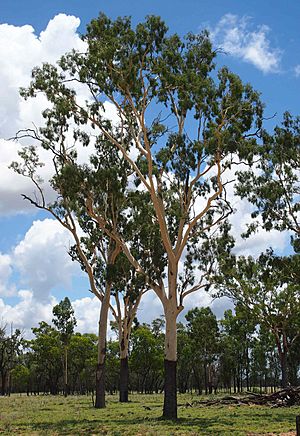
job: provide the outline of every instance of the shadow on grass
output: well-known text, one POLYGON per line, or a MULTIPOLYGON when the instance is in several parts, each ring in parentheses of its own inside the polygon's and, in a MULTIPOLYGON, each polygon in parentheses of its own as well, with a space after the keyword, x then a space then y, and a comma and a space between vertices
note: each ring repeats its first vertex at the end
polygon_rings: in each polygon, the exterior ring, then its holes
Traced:
POLYGON ((170 434, 176 431, 186 431, 196 434, 228 434, 236 432, 241 433, 259 422, 263 422, 265 426, 272 426, 276 423, 287 421, 294 422, 296 413, 296 410, 284 415, 279 412, 278 414, 270 413, 266 410, 260 412, 252 411, 251 415, 247 415, 239 414, 234 411, 225 410, 225 414, 214 415, 209 417, 181 417, 174 421, 165 419, 161 417, 149 416, 132 416, 134 412, 121 413, 116 417, 109 414, 87 418, 64 419, 54 422, 26 422, 19 423, 18 427, 27 433, 36 432, 46 434, 73 434, 82 435, 89 434, 106 435, 141 434, 141 428, 150 432, 149 434, 170 434))
MULTIPOLYGON (((99 434, 118 434, 119 431, 126 429, 130 432, 130 427, 139 434, 138 429, 133 427, 137 426, 150 426, 151 430, 160 434, 160 431, 183 429, 188 427, 191 432, 199 432, 199 429, 207 431, 218 423, 222 426, 227 424, 224 419, 216 418, 180 418, 174 421, 161 418, 137 418, 106 418, 101 417, 92 419, 78 419, 62 420, 57 422, 23 423, 19 423, 19 428, 25 431, 44 432, 48 434, 54 433, 57 434, 91 434, 88 432, 99 434)), ((230 421, 228 421, 228 426, 230 425, 230 421)))

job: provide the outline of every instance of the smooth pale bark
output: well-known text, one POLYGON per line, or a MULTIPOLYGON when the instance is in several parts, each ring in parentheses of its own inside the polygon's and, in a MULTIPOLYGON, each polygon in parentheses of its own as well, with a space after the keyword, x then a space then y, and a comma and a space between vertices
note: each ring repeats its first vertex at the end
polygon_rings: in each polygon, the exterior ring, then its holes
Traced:
POLYGON ((283 388, 287 387, 288 383, 287 361, 287 357, 289 349, 288 347, 287 338, 285 332, 283 332, 282 337, 282 342, 278 333, 279 332, 275 332, 275 338, 280 361, 281 373, 281 385, 283 388))
POLYGON ((101 306, 100 311, 99 323, 98 340, 98 356, 96 372, 96 391, 95 408, 105 408, 105 365, 106 349, 107 327, 108 313, 110 302, 111 284, 106 282, 105 292, 103 297, 101 306))

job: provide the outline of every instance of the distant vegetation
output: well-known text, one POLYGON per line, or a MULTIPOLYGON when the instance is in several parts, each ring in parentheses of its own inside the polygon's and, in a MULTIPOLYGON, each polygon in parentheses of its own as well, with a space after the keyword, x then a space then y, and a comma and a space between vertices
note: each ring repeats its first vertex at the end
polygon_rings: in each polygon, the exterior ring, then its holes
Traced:
MULTIPOLYGON (((281 363, 275 335, 237 304, 234 314, 231 310, 225 311, 223 319, 217 320, 210 308, 196 308, 189 311, 186 316, 186 323, 177 324, 179 345, 177 383, 179 392, 197 395, 224 393, 239 393, 247 391, 260 392, 271 392, 281 387, 283 381, 281 363)), ((32 340, 24 340, 18 330, 11 334, 2 327, 0 341, 0 353, 1 391, 2 395, 9 395, 13 393, 25 393, 29 395, 49 394, 56 395, 60 393, 76 395, 88 394, 91 400, 94 396, 97 355, 97 336, 93 334, 84 334, 69 332, 68 341, 57 326, 52 326, 42 321, 39 326, 32 329, 34 336, 32 340), (66 354, 68 363, 66 370, 66 354)), ((152 325, 140 324, 135 318, 129 348, 129 392, 147 394, 162 393, 164 385, 163 371, 164 323, 163 317, 153 320, 152 325)), ((106 375, 107 391, 111 394, 118 393, 120 386, 120 356, 118 340, 109 340, 107 344, 106 375)), ((288 384, 299 385, 300 353, 300 337, 297 337, 286 356, 287 363, 286 374, 288 384)), ((76 321, 68 305, 67 323, 71 320, 73 326, 76 321)), ((293 330, 293 319, 287 329, 288 333, 293 330)), ((53 309, 54 313, 67 298, 53 309)), ((113 330, 118 334, 116 325, 112 323, 113 330)))

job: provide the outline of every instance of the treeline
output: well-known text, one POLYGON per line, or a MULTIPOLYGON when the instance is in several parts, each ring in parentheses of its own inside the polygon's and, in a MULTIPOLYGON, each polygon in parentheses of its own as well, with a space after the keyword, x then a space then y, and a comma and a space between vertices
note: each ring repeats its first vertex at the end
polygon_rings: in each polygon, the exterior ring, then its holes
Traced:
MULTIPOLYGON (((259 324, 237 304, 235 311, 226 310, 222 319, 218 320, 209 307, 192 309, 185 315, 185 323, 178 323, 178 360, 177 383, 178 391, 182 393, 193 392, 200 394, 216 393, 220 391, 239 392, 252 390, 258 392, 272 391, 282 385, 282 375, 280 358, 274 337, 271 332, 259 324)), ((95 389, 95 374, 97 359, 97 336, 93 334, 70 333, 67 343, 59 328, 42 321, 39 326, 32 329, 34 336, 32 340, 23 340, 19 330, 9 335, 2 327, 0 341, 1 394, 24 393, 28 395, 47 394, 92 394, 95 389), (68 364, 66 369, 66 350, 68 357, 68 364), (64 372, 67 371, 67 384, 64 372)), ((164 360, 164 318, 157 318, 150 325, 139 323, 137 319, 134 320, 129 348, 129 392, 158 393, 164 390, 163 364, 164 360)), ((120 383, 120 362, 119 341, 110 339, 107 344, 106 361, 106 391, 113 394, 119 391, 120 383)), ((287 357, 287 374, 289 383, 296 386, 299 382, 300 354, 300 338, 296 339, 287 357)), ((117 333, 113 322, 111 327, 117 333)))

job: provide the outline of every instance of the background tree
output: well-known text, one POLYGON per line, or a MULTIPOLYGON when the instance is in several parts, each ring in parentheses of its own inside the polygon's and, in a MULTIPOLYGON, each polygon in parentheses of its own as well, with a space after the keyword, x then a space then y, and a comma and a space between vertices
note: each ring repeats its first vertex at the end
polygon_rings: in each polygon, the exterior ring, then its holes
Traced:
POLYGON ((30 341, 30 347, 33 352, 32 358, 36 366, 37 377, 40 379, 39 388, 46 393, 50 392, 50 394, 55 395, 59 393, 59 383, 61 375, 63 372, 63 363, 61 357, 61 347, 60 336, 58 331, 45 322, 43 321, 39 323, 39 327, 31 328, 35 338, 30 341))
POLYGON ((5 325, 0 327, 0 363, 1 385, 1 395, 10 395, 11 385, 11 372, 14 367, 17 363, 17 357, 20 352, 21 343, 22 343, 21 331, 17 329, 13 332, 11 326, 11 331, 10 336, 7 332, 7 326, 5 325))
POLYGON ((90 333, 81 334, 77 332, 71 336, 69 347, 69 376, 71 392, 76 392, 83 394, 94 391, 95 383, 95 370, 97 362, 97 350, 98 336, 90 333))
POLYGON ((72 307, 71 303, 68 297, 65 297, 58 305, 54 306, 52 311, 54 316, 52 320, 58 331, 60 335, 60 339, 63 346, 64 357, 63 358, 64 382, 64 395, 67 397, 69 388, 68 383, 68 351, 72 334, 74 333, 74 327, 76 326, 77 322, 74 315, 74 311, 72 307))
POLYGON ((287 362, 289 351, 300 335, 300 302, 299 285, 293 276, 288 275, 290 268, 290 264, 294 265, 294 258, 281 258, 274 256, 273 252, 269 250, 265 253, 262 253, 257 260, 250 257, 246 258, 242 256, 237 258, 231 256, 223 265, 223 275, 218 278, 217 282, 222 294, 231 297, 250 313, 253 318, 259 323, 269 329, 275 339, 281 366, 282 378, 282 386, 286 387, 288 383, 287 362))
MULTIPOLYGON (((246 198, 258 208, 252 214, 253 219, 262 216, 262 226, 267 230, 274 228, 281 231, 288 230, 292 232, 292 241, 295 251, 300 251, 300 222, 299 218, 300 204, 299 200, 300 190, 300 178, 299 174, 300 158, 300 117, 293 118, 287 111, 284 115, 282 125, 275 127, 273 134, 268 133, 265 131, 262 136, 263 142, 259 150, 258 158, 257 169, 251 169, 239 175, 239 183, 237 187, 238 194, 246 198)), ((249 225, 248 234, 255 230, 259 224, 259 221, 254 221, 249 225)))
POLYGON ((146 325, 141 325, 134 329, 132 333, 130 363, 130 370, 132 383, 138 392, 145 393, 152 393, 162 387, 163 352, 163 337, 152 332, 150 327, 146 325))
POLYGON ((243 381, 245 377, 247 390, 250 386, 250 360, 252 344, 252 339, 255 329, 256 323, 251 316, 251 314, 238 302, 235 307, 235 313, 233 313, 231 309, 225 311, 224 317, 220 322, 222 332, 223 340, 227 347, 224 351, 223 356, 223 363, 229 363, 229 370, 233 383, 234 392, 241 392, 243 389, 243 381))
MULTIPOLYGON (((177 373, 178 387, 178 391, 181 393, 186 393, 192 386, 192 378, 196 379, 195 375, 194 373, 195 369, 194 365, 195 361, 193 358, 192 347, 190 337, 187 331, 186 326, 182 323, 178 323, 177 329, 178 337, 178 369, 177 373)), ((202 367, 197 366, 201 372, 202 367)), ((198 387, 199 390, 199 384, 198 387)))
POLYGON ((189 311, 186 316, 187 324, 187 331, 191 341, 191 347, 193 364, 193 370, 198 386, 199 394, 202 394, 202 381, 199 372, 196 368, 203 368, 205 394, 212 393, 213 386, 216 386, 216 380, 214 380, 214 365, 216 362, 218 351, 218 337, 219 331, 216 316, 212 313, 211 308, 207 307, 205 308, 195 308, 189 311))

